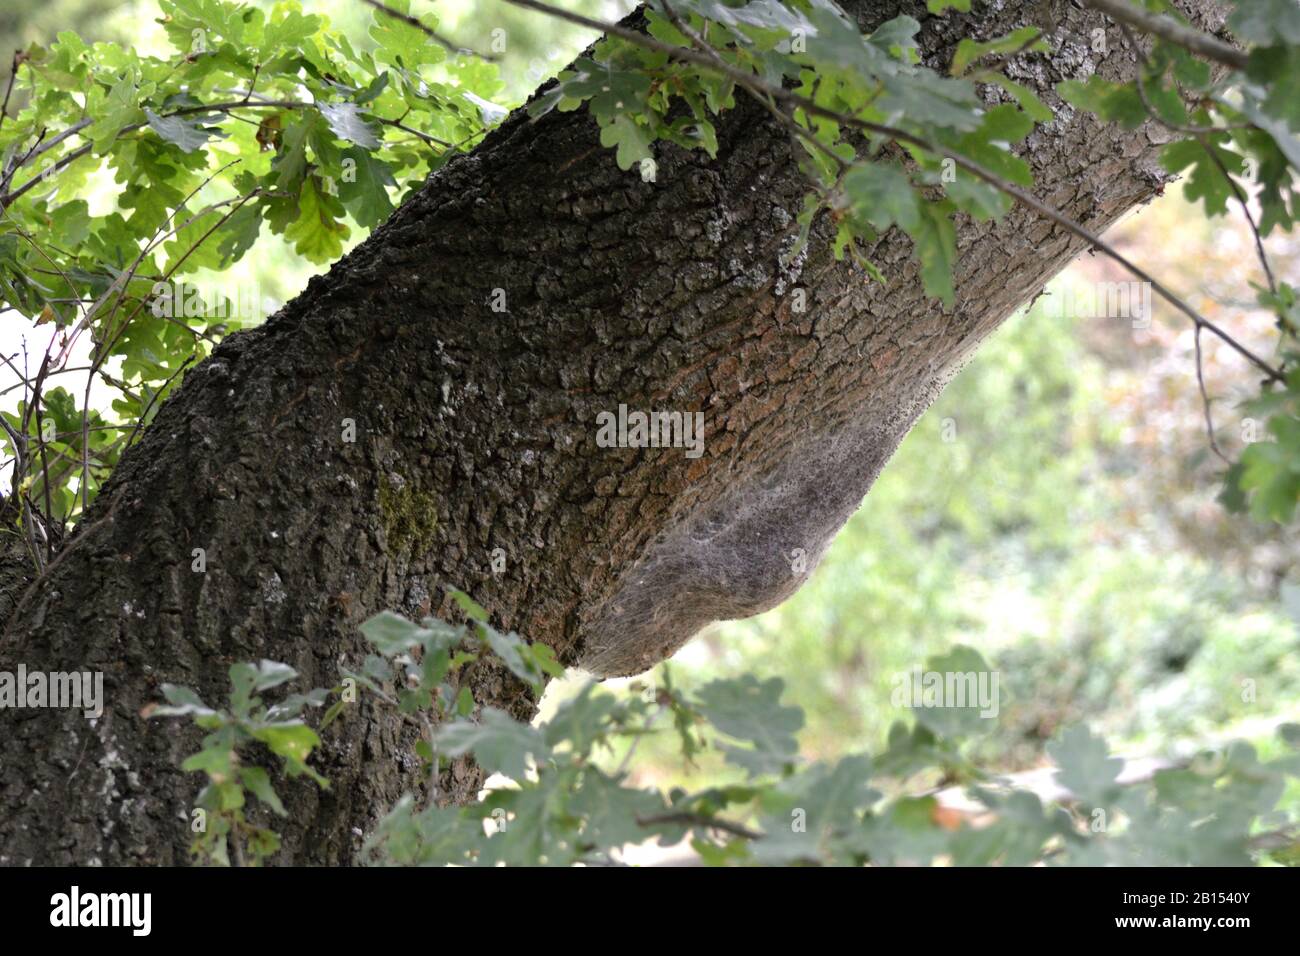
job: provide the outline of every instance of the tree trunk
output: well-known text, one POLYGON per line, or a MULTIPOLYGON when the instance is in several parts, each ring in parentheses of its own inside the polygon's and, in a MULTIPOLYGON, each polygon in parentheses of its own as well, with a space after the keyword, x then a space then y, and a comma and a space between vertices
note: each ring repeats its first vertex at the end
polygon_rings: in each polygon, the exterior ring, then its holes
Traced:
MULTIPOLYGON (((706 622, 756 614, 794 593, 922 410, 983 338, 1082 250, 1079 240, 1018 208, 997 224, 960 221, 956 308, 948 312, 923 295, 907 238, 889 232, 866 252, 889 278, 884 286, 831 255, 824 221, 801 259, 781 267, 805 190, 787 134, 741 97, 719 126, 719 158, 661 145, 656 183, 618 170, 585 111, 511 117, 472 154, 452 160, 365 242, 261 328, 231 336, 192 373, 116 471, 73 540, 42 579, 0 589, 0 670, 103 670, 107 709, 98 721, 67 710, 0 711, 0 863, 184 863, 198 778, 176 769, 199 741, 191 727, 139 717, 163 681, 194 686, 210 704, 225 700, 229 664, 269 657, 299 669, 302 688, 337 684, 341 665, 359 667, 366 652, 356 625, 380 609, 449 616, 448 586, 471 592, 501 625, 551 645, 563 662, 607 675, 639 672, 672 653, 706 622), (596 415, 628 409, 704 412, 705 451, 597 447, 596 415), (204 549, 206 572, 193 572, 194 548, 204 549), (507 567, 492 573, 498 547, 507 567)), ((1130 73, 1135 61, 1113 29, 1107 57, 1089 49, 1099 17, 1062 2, 1054 54, 1019 56, 1008 69, 1055 105, 1058 119, 1034 132, 1023 148, 1045 200, 1097 232, 1163 186, 1153 158, 1158 131, 1116 132, 1059 103, 1049 88, 1062 78, 1130 73)), ((279 862, 345 864, 400 792, 419 789, 399 724, 384 708, 361 703, 327 731, 317 767, 333 783, 328 792, 299 781, 279 785, 289 808, 279 862)), ((902 11, 921 19, 928 63, 946 65, 961 36, 996 37, 1025 22, 1022 4, 980 5, 972 16, 928 17, 921 3, 850 3, 867 29, 902 11)), ((466 675, 478 700, 531 717, 530 692, 486 662, 466 675)), ((458 761, 441 781, 451 799, 468 800, 482 781, 472 762, 458 761)))

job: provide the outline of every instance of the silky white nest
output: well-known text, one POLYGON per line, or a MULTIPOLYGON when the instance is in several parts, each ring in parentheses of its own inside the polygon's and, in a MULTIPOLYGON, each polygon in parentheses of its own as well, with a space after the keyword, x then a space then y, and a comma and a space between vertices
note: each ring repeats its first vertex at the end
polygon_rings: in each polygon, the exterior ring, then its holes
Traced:
POLYGON ((599 677, 623 676, 641 672, 670 656, 702 628, 713 622, 747 617, 772 608, 793 594, 808 578, 836 534, 858 506, 911 421, 899 428, 900 423, 856 425, 827 438, 811 439, 789 450, 782 464, 752 481, 739 483, 721 502, 663 535, 625 575, 617 592, 595 613, 581 666, 599 677))

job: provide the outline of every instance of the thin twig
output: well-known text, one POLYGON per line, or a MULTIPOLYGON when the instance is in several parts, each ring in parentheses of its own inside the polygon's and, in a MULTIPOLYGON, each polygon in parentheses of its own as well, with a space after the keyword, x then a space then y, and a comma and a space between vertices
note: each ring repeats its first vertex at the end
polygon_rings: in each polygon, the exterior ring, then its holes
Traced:
POLYGON ((1263 245, 1262 236, 1249 206, 1246 194, 1231 175, 1218 154, 1203 137, 1197 137, 1198 141, 1214 163, 1232 190, 1252 233, 1257 255, 1265 275, 1270 290, 1276 295, 1277 289, 1273 272, 1263 245))
MULTIPOLYGON (((45 517, 48 522, 53 519, 52 496, 50 485, 50 474, 47 449, 43 434, 43 418, 40 402, 40 396, 36 395, 33 403, 38 439, 38 448, 41 459, 42 479, 41 483, 43 492, 45 517)), ((47 534, 47 559, 52 558, 53 554, 53 542, 47 534)))
POLYGON ((680 824, 711 829, 724 832, 750 840, 759 840, 763 838, 763 834, 732 822, 715 818, 704 814, 685 811, 674 811, 646 816, 639 815, 635 818, 638 826, 646 827, 663 824, 680 824))
POLYGON ((1215 427, 1213 422, 1211 402, 1204 377, 1203 358, 1201 342, 1201 329, 1198 325, 1194 331, 1195 353, 1195 365, 1199 391, 1201 397, 1209 445, 1215 454, 1226 464, 1231 465, 1232 463, 1218 446, 1215 434, 1215 427))
POLYGON ((112 521, 115 512, 127 489, 121 488, 108 506, 107 513, 90 525, 80 528, 74 536, 32 582, 25 591, 13 610, 3 632, 0 636, 0 644, 7 640, 15 624, 20 618, 21 613, 37 589, 66 557, 93 532, 101 526, 112 521))
POLYGON ((20 64, 20 51, 15 50, 13 54, 11 62, 11 72, 8 79, 2 105, 0 103, 0 128, 3 128, 4 121, 8 118, 7 111, 16 78, 16 74, 20 64))

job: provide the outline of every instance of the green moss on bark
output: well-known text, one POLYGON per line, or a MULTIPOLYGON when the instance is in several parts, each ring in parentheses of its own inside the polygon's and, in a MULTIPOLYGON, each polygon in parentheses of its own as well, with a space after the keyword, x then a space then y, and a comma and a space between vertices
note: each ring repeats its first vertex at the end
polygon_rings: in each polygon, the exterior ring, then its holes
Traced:
POLYGON ((431 549, 437 525, 437 499, 433 494, 416 489, 412 483, 383 476, 379 485, 379 502, 382 520, 389 548, 401 551, 422 552, 431 549))

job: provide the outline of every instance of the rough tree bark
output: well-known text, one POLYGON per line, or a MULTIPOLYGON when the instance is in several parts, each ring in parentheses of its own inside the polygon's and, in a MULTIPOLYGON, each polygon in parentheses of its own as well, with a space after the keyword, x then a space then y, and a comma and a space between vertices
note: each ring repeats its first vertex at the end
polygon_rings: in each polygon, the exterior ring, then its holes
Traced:
MULTIPOLYGON (((108 710, 97 722, 65 710, 3 711, 0 721, 0 863, 184 863, 197 780, 175 768, 197 745, 195 731, 138 716, 165 681, 192 685, 210 700, 224 700, 229 663, 270 657, 299 669, 303 687, 330 685, 365 656, 356 625, 380 609, 449 615, 448 585, 473 593, 501 625, 552 645, 562 661, 609 673, 637 672, 672 652, 704 622, 753 614, 782 600, 802 582, 788 558, 799 547, 813 559, 858 503, 908 428, 984 336, 1082 250, 1079 240, 1017 208, 999 224, 960 223, 956 307, 949 312, 923 297, 907 239, 888 233, 868 253, 890 280, 882 286, 831 255, 823 222, 801 261, 780 268, 804 191, 788 136, 746 101, 721 122, 719 158, 661 147, 656 183, 618 170, 585 112, 511 118, 471 154, 450 162, 366 241, 261 328, 229 337, 183 384, 101 494, 79 535, 41 580, 4 578, 0 669, 104 670, 108 710), (705 454, 596 447, 595 415, 619 407, 705 412, 705 454), (207 573, 191 572, 192 548, 206 550, 207 573), (506 291, 507 314, 490 310, 494 288, 506 291), (506 552, 506 572, 491 573, 493 549, 506 552), (807 311, 792 310, 793 289, 805 290, 807 311), (356 442, 343 441, 344 419, 355 420, 356 442)), ((1008 69, 1054 104, 1058 116, 1023 145, 1046 200, 1097 232, 1163 186, 1153 160, 1159 131, 1115 132, 1059 103, 1049 89, 1059 79, 1131 73, 1135 61, 1113 29, 1107 56, 1092 51, 1090 32, 1104 21, 1070 3, 978 5, 973 16, 928 17, 922 3, 867 1, 848 4, 867 29, 902 11, 921 19, 927 61, 942 67, 962 36, 994 37, 1045 13, 1056 20, 1055 53, 1018 57, 1008 69)), ((333 786, 282 785, 292 817, 282 825, 282 863, 350 863, 366 833, 402 791, 418 788, 396 720, 364 702, 327 731, 318 766, 333 786)), ((466 675, 478 698, 529 718, 535 702, 520 684, 487 664, 466 675)), ((462 760, 444 775, 445 793, 466 800, 481 782, 475 766, 462 760)), ((1203 25, 1219 27, 1209 0, 1184 0, 1203 25)))

